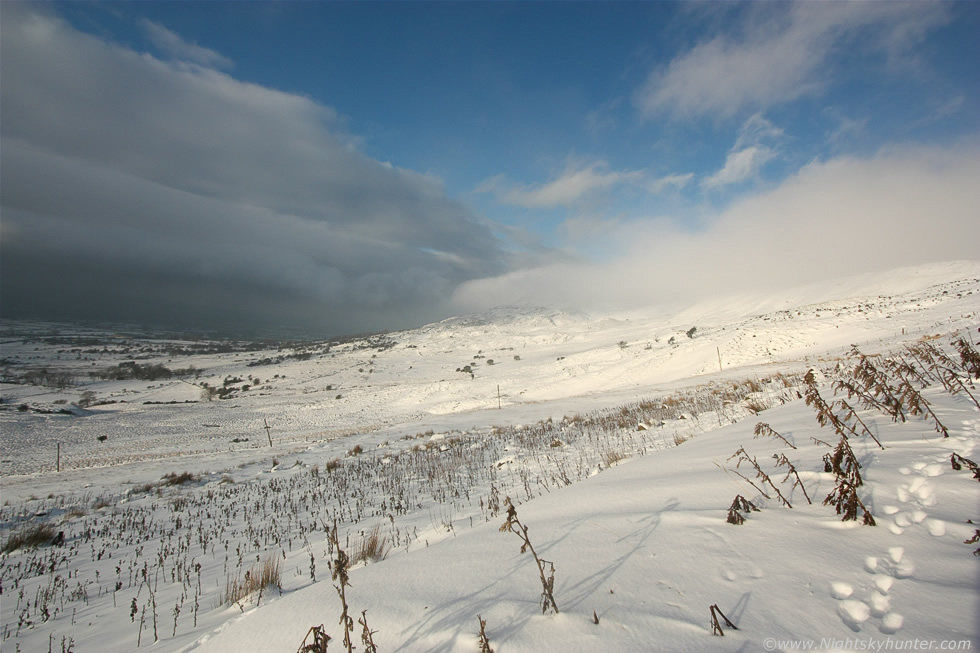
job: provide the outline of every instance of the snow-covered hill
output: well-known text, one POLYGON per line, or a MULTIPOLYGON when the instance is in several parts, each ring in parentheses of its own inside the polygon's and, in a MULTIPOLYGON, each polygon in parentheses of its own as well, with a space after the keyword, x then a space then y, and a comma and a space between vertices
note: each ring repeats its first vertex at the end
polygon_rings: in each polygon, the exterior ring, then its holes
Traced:
POLYGON ((950 349, 955 337, 977 342, 980 263, 958 261, 828 282, 769 296, 749 295, 610 316, 516 306, 444 321, 417 330, 330 342, 259 345, 100 333, 66 326, 4 324, 0 354, 4 376, 0 417, 3 480, 0 542, 44 523, 65 534, 65 546, 11 550, 0 559, 4 650, 38 650, 74 639, 76 650, 125 651, 152 644, 162 650, 295 650, 310 627, 323 623, 339 648, 339 602, 330 581, 325 527, 337 521, 343 546, 356 550, 375 531, 389 548, 384 560, 354 568, 347 596, 355 617, 365 609, 380 650, 478 650, 479 613, 494 650, 795 650, 809 645, 816 650, 856 650, 868 642, 957 639, 978 644, 976 566, 969 540, 980 494, 970 472, 951 469, 950 454, 974 459, 980 412, 963 393, 951 397, 936 381, 924 392, 951 435, 943 439, 921 416, 900 424, 874 410, 858 413, 887 448, 862 437, 853 440, 866 482, 861 496, 879 525, 844 524, 822 501, 835 484, 821 458, 837 440, 801 401, 803 372, 812 367, 828 374, 820 392, 832 399, 831 379, 855 363, 847 357, 852 344, 867 354, 892 353, 919 341, 950 349), (538 571, 513 534, 501 532, 504 496, 511 496, 539 554, 555 564, 558 615, 540 615, 538 571), (732 454, 741 446, 781 480, 771 456, 785 454, 797 466, 802 487, 783 481, 792 510, 737 476, 732 454), (258 562, 280 560, 280 587, 227 604, 228 589, 258 562), (739 527, 724 522, 735 493, 764 507, 739 527), (714 603, 740 628, 712 638, 707 612, 714 603), (797 447, 753 435, 762 420, 797 447), (183 373, 141 380, 155 366, 183 373))

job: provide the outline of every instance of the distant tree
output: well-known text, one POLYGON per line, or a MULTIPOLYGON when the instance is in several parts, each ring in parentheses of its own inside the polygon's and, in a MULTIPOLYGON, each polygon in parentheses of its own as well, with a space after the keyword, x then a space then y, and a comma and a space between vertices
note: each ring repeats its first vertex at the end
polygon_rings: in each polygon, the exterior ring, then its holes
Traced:
POLYGON ((687 337, 693 339, 694 336, 697 330, 697 328, 692 326, 686 333, 687 337))
POLYGON ((216 397, 218 393, 218 389, 209 385, 206 382, 201 385, 201 400, 206 402, 210 402, 216 397))

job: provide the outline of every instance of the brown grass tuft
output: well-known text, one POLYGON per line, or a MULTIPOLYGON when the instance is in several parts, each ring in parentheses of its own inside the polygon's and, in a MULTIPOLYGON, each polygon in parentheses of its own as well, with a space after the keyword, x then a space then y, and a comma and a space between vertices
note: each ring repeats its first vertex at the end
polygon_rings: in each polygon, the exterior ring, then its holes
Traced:
POLYGON ((270 554, 263 560, 252 566, 245 574, 244 578, 236 577, 227 579, 225 591, 220 602, 229 606, 239 602, 255 592, 271 585, 281 589, 281 562, 276 554, 270 554))
POLYGON ((390 545, 386 538, 382 533, 380 524, 376 524, 373 528, 366 532, 362 532, 361 541, 355 544, 350 560, 350 564, 356 564, 362 561, 366 563, 381 561, 386 557, 389 551, 390 545))
POLYGON ((56 531, 52 525, 45 523, 39 523, 25 528, 17 533, 12 534, 2 548, 2 553, 9 553, 22 548, 35 548, 50 544, 56 536, 56 531))

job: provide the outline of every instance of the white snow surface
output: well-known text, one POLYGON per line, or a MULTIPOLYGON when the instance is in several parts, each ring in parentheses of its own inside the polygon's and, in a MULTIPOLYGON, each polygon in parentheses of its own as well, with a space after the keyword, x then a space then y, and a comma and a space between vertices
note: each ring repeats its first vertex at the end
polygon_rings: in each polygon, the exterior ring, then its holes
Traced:
POLYGON ((980 522, 980 487, 968 469, 953 470, 950 455, 977 460, 980 412, 968 397, 932 386, 922 392, 950 434, 946 439, 922 416, 902 423, 873 410, 858 413, 885 448, 866 437, 851 439, 865 482, 859 493, 878 525, 845 522, 823 501, 835 484, 822 459, 837 438, 797 396, 805 370, 817 369, 824 398, 835 397, 829 381, 853 344, 868 354, 888 354, 923 339, 946 347, 955 338, 979 339, 980 262, 950 262, 828 282, 768 296, 744 296, 620 314, 595 315, 531 307, 509 307, 382 336, 233 353, 174 353, 187 343, 62 327, 4 324, 0 355, 7 379, 41 368, 72 373, 78 384, 62 390, 13 382, 2 383, 0 542, 41 523, 65 534, 65 544, 0 553, 1 650, 157 651, 296 651, 311 626, 324 624, 332 650, 343 650, 339 600, 331 578, 325 527, 335 521, 349 553, 376 526, 389 547, 384 559, 354 565, 346 595, 355 624, 356 650, 365 650, 356 621, 365 609, 379 651, 478 651, 479 614, 494 651, 885 650, 930 641, 933 649, 980 645, 977 543, 966 545, 980 522), (557 614, 541 614, 538 569, 514 533, 502 532, 504 496, 510 496, 538 554, 554 564, 557 614), (201 370, 201 374, 154 381, 98 380, 87 372, 133 361, 201 370), (281 563, 281 583, 229 605, 222 600, 229 584, 265 558, 281 563), (738 476, 752 470, 729 459, 740 446, 757 459, 793 505, 790 509, 738 476), (636 406, 669 397, 680 401, 672 418, 651 422, 636 406), (759 506, 740 527, 725 522, 736 493, 759 506), (793 461, 812 504, 772 462, 779 453, 793 461), (710 605, 716 605, 737 627, 712 636, 710 605), (225 386, 239 389, 229 398, 202 402, 201 385, 225 386), (761 420, 793 444, 753 435, 761 420), (583 426, 596 416, 621 416, 617 427, 583 426), (193 474, 183 486, 162 484, 164 474, 193 474), (76 408, 85 391, 94 392, 95 404, 76 408))

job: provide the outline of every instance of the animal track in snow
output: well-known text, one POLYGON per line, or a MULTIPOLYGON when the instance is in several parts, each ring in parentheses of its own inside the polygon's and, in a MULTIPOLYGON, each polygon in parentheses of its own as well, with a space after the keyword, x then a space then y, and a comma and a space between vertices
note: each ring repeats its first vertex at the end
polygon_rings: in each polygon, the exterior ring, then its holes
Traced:
POLYGON ((912 469, 918 472, 925 477, 933 477, 941 475, 945 472, 945 466, 938 463, 929 464, 924 462, 917 462, 912 465, 912 469))
POLYGON ((882 617, 889 613, 890 609, 890 600, 888 596, 877 591, 873 591, 868 601, 871 615, 877 617, 882 617))
POLYGON ((888 634, 892 634, 900 630, 904 622, 904 617, 897 613, 889 613, 883 617, 880 629, 882 633, 888 634))
POLYGON ((836 599, 840 600, 849 598, 853 593, 853 587, 851 584, 844 582, 831 582, 831 596, 836 599))
POLYGON ((893 562, 897 564, 901 562, 904 556, 904 547, 890 547, 888 551, 889 559, 893 562))
POLYGON ((897 535, 902 533, 906 529, 913 525, 922 523, 929 516, 922 510, 902 511, 898 508, 894 506, 885 506, 882 511, 886 514, 890 515, 894 515, 892 522, 888 527, 891 532, 897 535))
POLYGON ((877 574, 874 580, 875 589, 882 594, 887 594, 892 586, 895 580, 893 577, 882 574, 877 574))
POLYGON ((931 477, 935 477, 944 474, 946 470, 944 465, 938 463, 934 463, 928 465, 921 470, 921 472, 924 476, 931 477))
POLYGON ((904 547, 891 547, 888 551, 888 559, 879 564, 879 569, 884 568, 885 571, 898 579, 911 577, 915 571, 915 565, 909 560, 904 557, 904 547))
POLYGON ((860 631, 861 624, 869 619, 871 615, 870 607, 861 601, 848 599, 840 601, 837 611, 843 622, 856 632, 860 631))
MULTIPOLYGON (((874 575, 866 598, 857 600, 854 586, 848 582, 836 581, 831 583, 830 595, 839 601, 837 611, 843 623, 855 632, 860 632, 863 623, 874 617, 880 619, 879 631, 886 634, 892 634, 900 630, 904 622, 904 616, 891 611, 891 601, 890 592, 896 580, 911 577, 915 571, 915 566, 905 555, 904 546, 889 547, 885 556, 869 556, 864 559, 864 571, 874 575)), ((909 523, 920 523, 927 518, 920 510, 912 513, 900 513, 908 518, 909 523)), ((929 520, 927 527, 932 523, 939 520, 929 520)))
POLYGON ((896 495, 899 500, 904 503, 913 501, 917 501, 920 505, 927 507, 932 506, 936 504, 936 498, 931 486, 928 482, 925 477, 920 476, 915 478, 908 485, 900 485, 896 490, 896 495))

